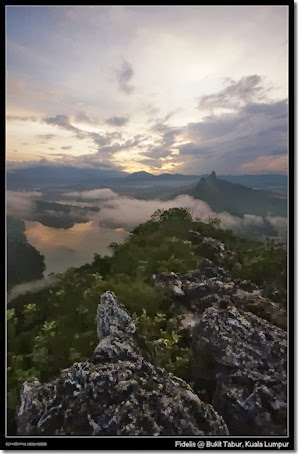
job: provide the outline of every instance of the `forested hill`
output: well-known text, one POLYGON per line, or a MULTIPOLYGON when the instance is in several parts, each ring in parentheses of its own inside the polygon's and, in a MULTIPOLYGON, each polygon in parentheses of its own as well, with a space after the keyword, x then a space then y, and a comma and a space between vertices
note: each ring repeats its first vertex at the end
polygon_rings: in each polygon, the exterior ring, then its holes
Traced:
MULTIPOLYGON (((155 371, 153 375, 164 374, 159 367, 192 384, 193 390, 201 401, 214 406, 215 411, 224 418, 227 428, 221 430, 239 435, 243 428, 250 434, 283 434, 286 430, 286 372, 284 368, 286 327, 286 246, 282 243, 270 241, 266 243, 237 237, 231 231, 221 229, 218 219, 194 220, 186 209, 174 208, 163 212, 158 210, 149 221, 135 228, 124 244, 111 244, 112 257, 95 255, 91 264, 59 274, 52 287, 41 292, 19 296, 8 305, 8 389, 9 433, 16 433, 15 416, 20 403, 20 389, 24 381, 33 377, 44 383, 60 377, 61 371, 74 363, 74 368, 62 374, 73 374, 80 380, 80 369, 104 375, 107 366, 117 383, 124 380, 114 402, 125 400, 133 402, 145 395, 153 403, 156 383, 148 371, 155 371), (112 362, 120 340, 113 341, 109 351, 96 349, 97 341, 95 316, 100 296, 107 291, 114 292, 119 303, 131 316, 136 328, 133 341, 137 344, 137 355, 129 345, 123 355, 141 367, 146 367, 149 382, 123 379, 126 363, 112 362), (258 384, 270 376, 266 383, 269 390, 265 395, 258 384), (226 346, 224 339, 229 339, 230 358, 225 354, 226 346), (204 333, 205 342, 210 342, 210 348, 202 344, 199 333, 204 333), (228 397, 235 394, 243 397, 233 403, 228 397), (228 375, 238 370, 241 376, 238 380, 228 375), (245 398, 251 394, 255 397, 246 407, 245 398), (214 330, 217 325, 221 325, 220 334, 214 330), (217 382, 218 377, 222 377, 223 383, 217 382), (267 420, 263 427, 260 422, 267 420), (274 383, 274 391, 269 387, 274 383)), ((134 426, 116 423, 109 419, 109 404, 95 417, 100 434, 119 434, 134 435, 135 426, 142 427, 138 408, 134 412, 134 426), (108 422, 101 423, 101 413, 108 422)), ((89 405, 85 398, 90 391, 81 390, 77 401, 81 424, 65 420, 64 434, 79 434, 92 435, 93 429, 80 409, 89 405)), ((36 426, 38 417, 24 425, 23 413, 18 420, 19 434, 41 434, 44 429, 53 435, 58 429, 53 418, 51 424, 36 426)), ((155 421, 153 412, 148 427, 139 430, 141 435, 154 430, 156 434, 183 433, 183 428, 155 421)), ((114 398, 102 383, 104 376, 100 375, 96 390, 99 400, 91 402, 93 410, 114 398)), ((185 399, 186 386, 165 375, 164 381, 185 399)), ((216 434, 212 428, 195 427, 193 417, 191 433, 196 434, 200 430, 209 434, 216 434)), ((161 387, 156 391, 167 407, 172 408, 173 401, 164 395, 161 387)), ((64 378, 59 378, 58 384, 63 396, 64 378)), ((112 414, 122 414, 116 403, 112 414)), ((29 406, 26 417, 31 418, 29 406)))
POLYGON ((262 190, 256 190, 240 184, 231 183, 216 177, 215 171, 206 178, 201 178, 198 184, 193 188, 186 192, 195 198, 203 200, 208 203, 215 212, 221 212, 226 211, 232 215, 241 216, 245 214, 252 214, 260 216, 274 215, 279 216, 287 216, 287 201, 285 196, 274 194, 268 191, 262 190))
POLYGON ((22 282, 27 282, 43 278, 43 273, 45 269, 44 258, 33 246, 29 244, 25 235, 25 225, 23 221, 11 216, 7 216, 7 284, 9 289, 13 286, 22 282))

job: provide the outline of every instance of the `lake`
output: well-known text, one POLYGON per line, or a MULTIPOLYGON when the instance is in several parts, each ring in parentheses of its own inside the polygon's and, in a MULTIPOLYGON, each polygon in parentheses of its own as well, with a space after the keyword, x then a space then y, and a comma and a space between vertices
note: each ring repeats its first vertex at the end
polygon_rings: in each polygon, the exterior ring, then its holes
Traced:
POLYGON ((25 232, 28 242, 38 250, 45 258, 46 269, 45 274, 46 275, 52 272, 63 272, 72 267, 78 267, 92 261, 95 253, 103 255, 111 255, 107 245, 113 242, 121 243, 128 237, 129 233, 122 228, 118 228, 112 229, 100 227, 97 220, 92 220, 85 223, 78 223, 68 229, 48 227, 38 222, 32 221, 25 221, 25 232))

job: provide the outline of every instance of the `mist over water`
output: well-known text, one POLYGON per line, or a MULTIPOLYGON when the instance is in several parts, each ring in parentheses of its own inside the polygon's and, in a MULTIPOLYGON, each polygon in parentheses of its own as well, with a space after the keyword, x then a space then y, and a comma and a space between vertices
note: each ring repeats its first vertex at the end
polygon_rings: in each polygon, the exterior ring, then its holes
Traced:
MULTIPOLYGON (((171 200, 161 200, 157 199, 141 200, 126 196, 119 195, 109 189, 98 189, 94 190, 61 194, 63 200, 55 199, 59 203, 72 205, 71 216, 77 216, 76 207, 98 207, 99 211, 95 212, 90 210, 87 215, 88 220, 84 223, 76 223, 70 228, 48 227, 37 221, 26 221, 35 210, 35 199, 40 200, 43 196, 41 192, 25 191, 10 191, 7 198, 7 214, 23 219, 25 223, 25 233, 28 242, 38 250, 45 258, 46 269, 44 273, 44 279, 37 281, 22 283, 12 288, 8 295, 8 303, 23 293, 34 292, 47 287, 53 283, 53 277, 49 277, 49 273, 62 273, 71 267, 79 267, 87 263, 92 263, 95 253, 102 255, 112 255, 108 247, 112 242, 123 243, 130 233, 136 226, 149 220, 153 213, 158 209, 165 210, 175 207, 182 208, 188 208, 193 218, 205 220, 216 217, 220 219, 222 228, 232 229, 236 234, 244 235, 253 231, 258 234, 260 232, 258 239, 264 234, 264 219, 260 216, 246 214, 241 218, 225 212, 215 213, 206 202, 187 195, 181 195, 171 200)), ((287 218, 269 215, 265 217, 265 222, 273 227, 279 237, 286 239, 287 233, 287 218)), ((61 214, 58 210, 52 214, 57 217, 61 214)))
MULTIPOLYGON (((75 200, 68 203, 80 203, 78 199, 85 202, 92 199, 92 203, 100 208, 99 212, 91 214, 88 222, 75 224, 72 228, 57 228, 45 226, 39 222, 31 221, 25 221, 27 239, 45 258, 46 269, 45 276, 52 272, 64 272, 70 267, 78 267, 91 262, 95 253, 103 255, 110 255, 109 245, 113 242, 121 243, 128 237, 131 230, 141 223, 146 222, 157 209, 167 210, 173 207, 179 207, 188 208, 193 217, 205 220, 212 216, 220 219, 222 227, 231 229, 236 233, 240 234, 251 229, 262 229, 264 222, 263 217, 252 215, 245 215, 241 218, 225 212, 221 213, 214 213, 209 205, 205 202, 187 195, 181 195, 171 200, 141 200, 119 195, 109 190, 98 190, 71 193, 75 200), (101 197, 96 200, 94 196, 101 197)), ((287 218, 266 216, 266 221, 272 225, 282 237, 286 235, 287 223, 287 218)))
POLYGON ((28 292, 33 293, 45 289, 49 287, 55 282, 55 278, 53 277, 48 277, 50 278, 37 280, 35 281, 27 282, 16 285, 8 292, 7 297, 7 302, 9 303, 13 300, 19 296, 28 292))

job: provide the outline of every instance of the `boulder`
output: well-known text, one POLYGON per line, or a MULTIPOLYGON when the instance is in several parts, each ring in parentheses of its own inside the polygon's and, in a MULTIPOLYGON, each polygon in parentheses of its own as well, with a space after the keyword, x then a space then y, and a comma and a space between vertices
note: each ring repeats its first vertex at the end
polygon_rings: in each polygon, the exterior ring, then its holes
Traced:
POLYGON ((193 341, 191 363, 192 377, 196 391, 208 389, 211 402, 216 410, 224 419, 231 435, 246 435, 271 436, 286 435, 287 419, 287 336, 286 332, 251 313, 238 310, 233 304, 229 304, 227 308, 219 309, 211 307, 206 310, 200 320, 193 328, 192 337, 193 341))
POLYGON ((161 368, 154 366, 142 357, 135 343, 135 325, 124 307, 118 303, 114 294, 107 291, 101 298, 97 313, 97 331, 99 342, 90 361, 73 364, 70 368, 63 370, 57 379, 47 384, 42 384, 36 379, 24 382, 21 392, 21 403, 17 411, 18 435, 90 435, 120 435, 124 436, 135 435, 179 435, 220 436, 230 434, 222 417, 217 414, 211 405, 203 403, 187 383, 161 368))
POLYGON ((191 308, 202 312, 207 306, 219 301, 220 297, 224 295, 232 295, 236 290, 236 283, 228 276, 226 271, 223 267, 215 265, 210 259, 205 259, 198 264, 198 268, 185 274, 169 272, 164 272, 154 277, 154 286, 167 289, 170 296, 175 300, 186 303, 191 308))
POLYGON ((287 314, 286 310, 282 308, 279 304, 272 301, 268 298, 264 297, 261 290, 255 290, 251 292, 248 292, 238 288, 236 292, 233 296, 233 302, 238 308, 247 312, 251 312, 261 318, 266 320, 272 324, 277 326, 285 330, 287 329, 287 314))
POLYGON ((232 279, 223 267, 217 265, 208 259, 204 259, 198 265, 197 269, 188 272, 184 274, 171 272, 164 272, 154 277, 154 285, 166 289, 174 302, 179 302, 176 305, 176 312, 191 311, 197 315, 203 313, 205 309, 211 306, 219 309, 224 301, 232 302, 239 309, 247 312, 251 312, 258 316, 283 329, 287 329, 287 312, 278 302, 274 302, 265 295, 264 289, 249 281, 238 279, 232 279))

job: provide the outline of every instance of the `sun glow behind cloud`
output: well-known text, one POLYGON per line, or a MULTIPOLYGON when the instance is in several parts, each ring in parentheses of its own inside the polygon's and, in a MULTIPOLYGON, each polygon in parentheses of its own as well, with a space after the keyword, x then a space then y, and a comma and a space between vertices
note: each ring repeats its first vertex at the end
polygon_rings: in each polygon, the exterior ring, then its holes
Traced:
POLYGON ((31 161, 97 167, 109 165, 129 172, 143 170, 158 173, 165 171, 187 173, 201 173, 215 169, 220 173, 230 172, 241 173, 254 170, 248 163, 255 162, 259 156, 284 156, 279 160, 262 159, 258 161, 262 171, 286 171, 287 140, 285 132, 287 128, 287 6, 269 6, 117 7, 99 7, 7 7, 7 160, 21 163, 31 161))

